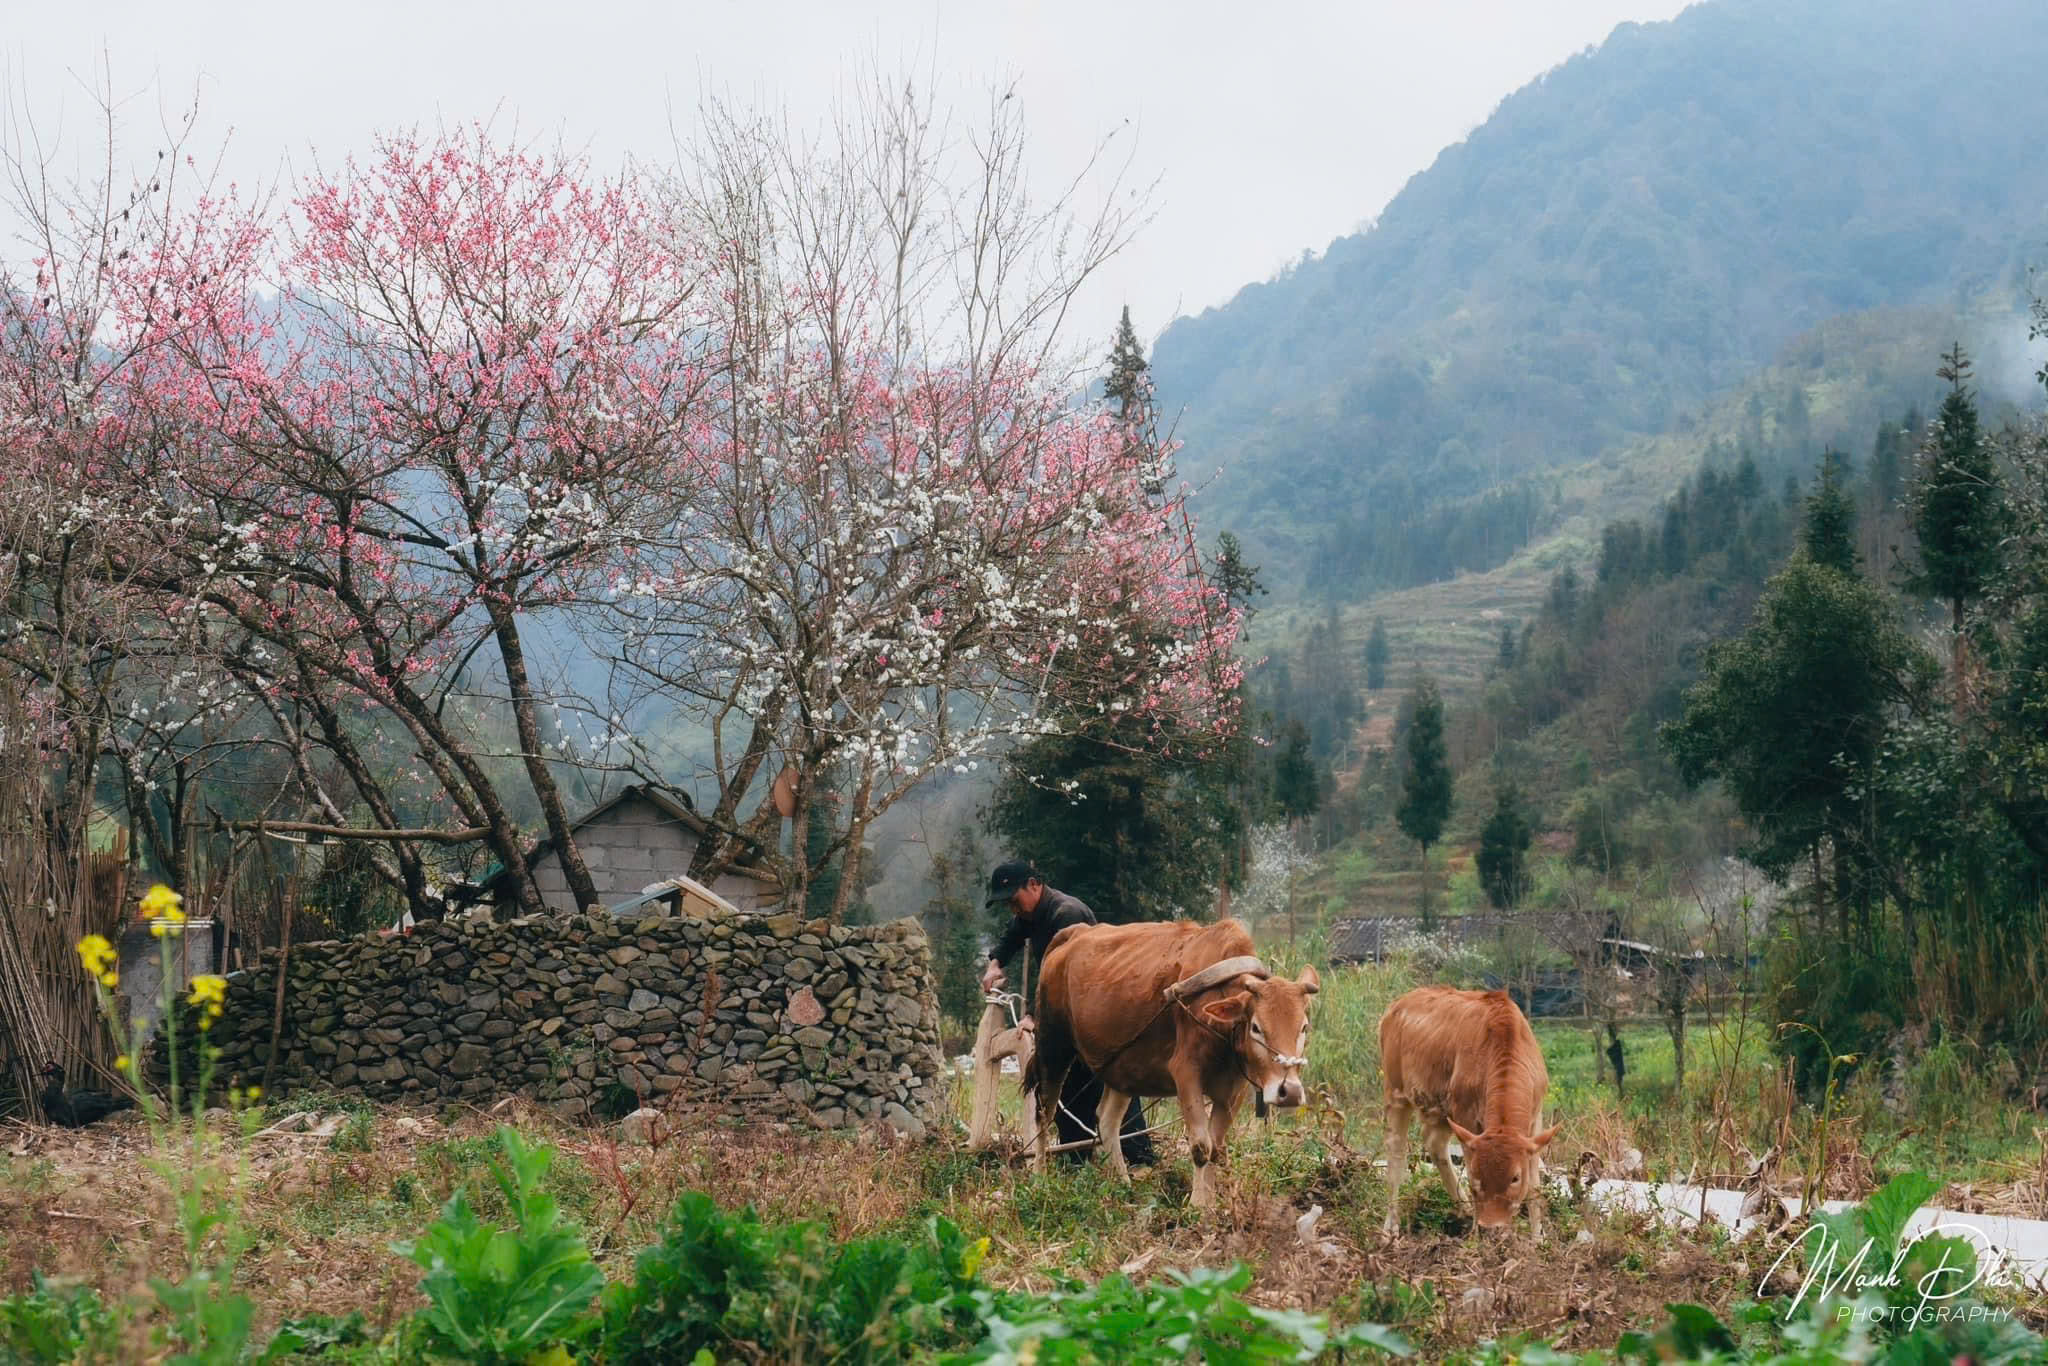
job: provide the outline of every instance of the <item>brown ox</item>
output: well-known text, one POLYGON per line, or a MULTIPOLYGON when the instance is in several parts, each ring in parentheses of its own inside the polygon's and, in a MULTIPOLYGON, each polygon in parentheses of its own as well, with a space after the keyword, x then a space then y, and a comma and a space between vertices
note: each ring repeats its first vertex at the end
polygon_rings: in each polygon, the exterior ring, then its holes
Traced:
POLYGON ((1532 1229, 1542 1226, 1541 1151, 1557 1131, 1541 1129, 1541 1108, 1548 1081, 1541 1049, 1523 1014, 1507 994, 1428 986, 1405 993, 1388 1008, 1379 1025, 1387 1131, 1388 1212, 1383 1227, 1388 1235, 1396 1233, 1398 1195, 1406 1173, 1407 1139, 1411 1118, 1422 1113, 1425 1143, 1455 1203, 1459 1198, 1458 1183, 1446 1150, 1453 1135, 1463 1148, 1475 1217, 1480 1227, 1504 1226, 1530 1197, 1532 1229))
POLYGON ((1305 967, 1296 981, 1269 977, 1255 959, 1251 937, 1242 922, 1227 920, 1206 927, 1187 921, 1110 926, 1073 926, 1054 937, 1044 960, 1035 1009, 1038 1049, 1034 1062, 1041 1134, 1051 1134, 1066 1072, 1077 1057, 1103 1080, 1095 1132, 1107 1136, 1112 1170, 1128 1182, 1129 1171, 1117 1139, 1131 1096, 1177 1096, 1195 1169, 1193 1203, 1207 1207, 1216 1201, 1215 1166, 1224 1156, 1227 1130, 1247 1094, 1256 1090, 1263 1105, 1299 1106, 1305 1095, 1299 1072, 1305 1060, 1309 999, 1320 987, 1314 967, 1305 967), (1170 998, 1168 989, 1213 968, 1217 980, 1170 998))

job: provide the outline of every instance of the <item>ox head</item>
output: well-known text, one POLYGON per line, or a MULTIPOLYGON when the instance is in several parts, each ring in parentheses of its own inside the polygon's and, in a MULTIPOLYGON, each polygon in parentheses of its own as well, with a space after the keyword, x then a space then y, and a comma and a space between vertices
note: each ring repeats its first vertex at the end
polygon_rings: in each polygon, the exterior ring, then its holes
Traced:
POLYGON ((1540 1181, 1540 1151, 1552 1140, 1559 1126, 1555 1125, 1532 1136, 1502 1129, 1475 1134, 1451 1119, 1450 1127, 1462 1146, 1476 1221, 1482 1229, 1508 1225, 1540 1181))
POLYGON ((1203 1005, 1199 1014, 1208 1025, 1231 1038, 1242 1072, 1253 1088, 1258 1110, 1263 1116, 1266 1106, 1297 1107, 1306 1097, 1299 1070, 1305 1064, 1309 1025, 1309 999, 1319 991, 1319 978, 1313 966, 1305 966, 1296 980, 1242 975, 1235 990, 1203 1005))

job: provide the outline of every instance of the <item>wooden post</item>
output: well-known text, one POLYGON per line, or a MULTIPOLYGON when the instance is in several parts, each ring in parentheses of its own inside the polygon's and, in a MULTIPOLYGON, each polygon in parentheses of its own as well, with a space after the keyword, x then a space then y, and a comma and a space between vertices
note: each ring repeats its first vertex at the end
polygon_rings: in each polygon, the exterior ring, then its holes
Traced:
POLYGON ((293 917, 297 896, 293 894, 285 902, 282 930, 282 947, 277 969, 278 975, 274 995, 273 1018, 273 1033, 261 1083, 265 1096, 270 1094, 275 1071, 281 1049, 287 973, 292 940, 293 917))
MULTIPOLYGON (((973 1057, 973 1094, 969 1139, 970 1150, 984 1149, 995 1141, 999 1112, 998 1102, 1002 1076, 1001 1063, 1006 1057, 1017 1056, 1021 1070, 1029 1067, 1034 1045, 1032 1031, 1007 1026, 1007 1013, 1003 1006, 991 1002, 985 1009, 977 1034, 973 1057)), ((1024 1118, 1019 1130, 1029 1134, 1036 1121, 1028 1093, 1024 1118)))
POLYGON ((1000 1077, 995 1073, 996 1063, 992 1051, 992 1042, 1005 1026, 1006 1013, 1000 1005, 989 1001, 980 1020, 972 1054, 972 1102, 969 1137, 970 1151, 988 1147, 993 1138, 993 1128, 997 1110, 997 1084, 1000 1077))

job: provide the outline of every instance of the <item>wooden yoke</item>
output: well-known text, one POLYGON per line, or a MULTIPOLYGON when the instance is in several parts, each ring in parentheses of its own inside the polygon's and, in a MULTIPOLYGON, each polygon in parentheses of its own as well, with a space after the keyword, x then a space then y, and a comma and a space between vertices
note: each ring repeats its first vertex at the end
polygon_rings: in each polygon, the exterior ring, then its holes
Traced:
POLYGON ((1184 999, 1241 976, 1251 976, 1263 980, 1271 977, 1271 972, 1260 959, 1248 955, 1221 960, 1166 988, 1164 994, 1168 1001, 1184 999))
MULTIPOLYGON (((978 1029, 973 1054, 973 1094, 969 1138, 970 1150, 984 1150, 995 1141, 999 1115, 998 1100, 1002 1076, 1001 1061, 1010 1056, 1018 1057, 1020 1069, 1028 1069, 1035 1044, 1033 1031, 1007 1025, 1008 1013, 1002 1005, 992 1000, 986 1007, 978 1029)), ((1018 1134, 1035 1140, 1031 1117, 1036 1115, 1035 1094, 1026 1093, 1018 1134)))

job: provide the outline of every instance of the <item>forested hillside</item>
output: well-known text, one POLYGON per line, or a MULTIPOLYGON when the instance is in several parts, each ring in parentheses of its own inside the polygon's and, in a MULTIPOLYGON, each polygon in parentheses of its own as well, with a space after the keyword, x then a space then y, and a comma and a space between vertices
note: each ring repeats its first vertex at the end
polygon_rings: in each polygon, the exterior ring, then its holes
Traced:
MULTIPOLYGON (((1834 317, 1880 307, 1936 306, 1965 320, 1980 351, 2007 333, 2024 298, 2024 267, 2048 249, 2048 169, 2035 148, 2048 97, 2037 75, 2048 56, 2048 25, 2026 0, 1977 0, 1954 10, 1886 0, 1715 0, 1662 25, 1631 25, 1505 100, 1485 124, 1419 174, 1367 229, 1162 335, 1154 359, 1162 400, 1181 415, 1189 471, 1222 470, 1203 498, 1207 524, 1236 527, 1283 597, 1295 596, 1312 562, 1339 598, 1498 564, 1551 525, 1542 485, 1523 476, 1586 460, 1689 422, 1701 405, 1780 357, 1787 341, 1834 317)), ((1920 377, 1874 359, 1852 381, 1873 401, 1920 377)))

